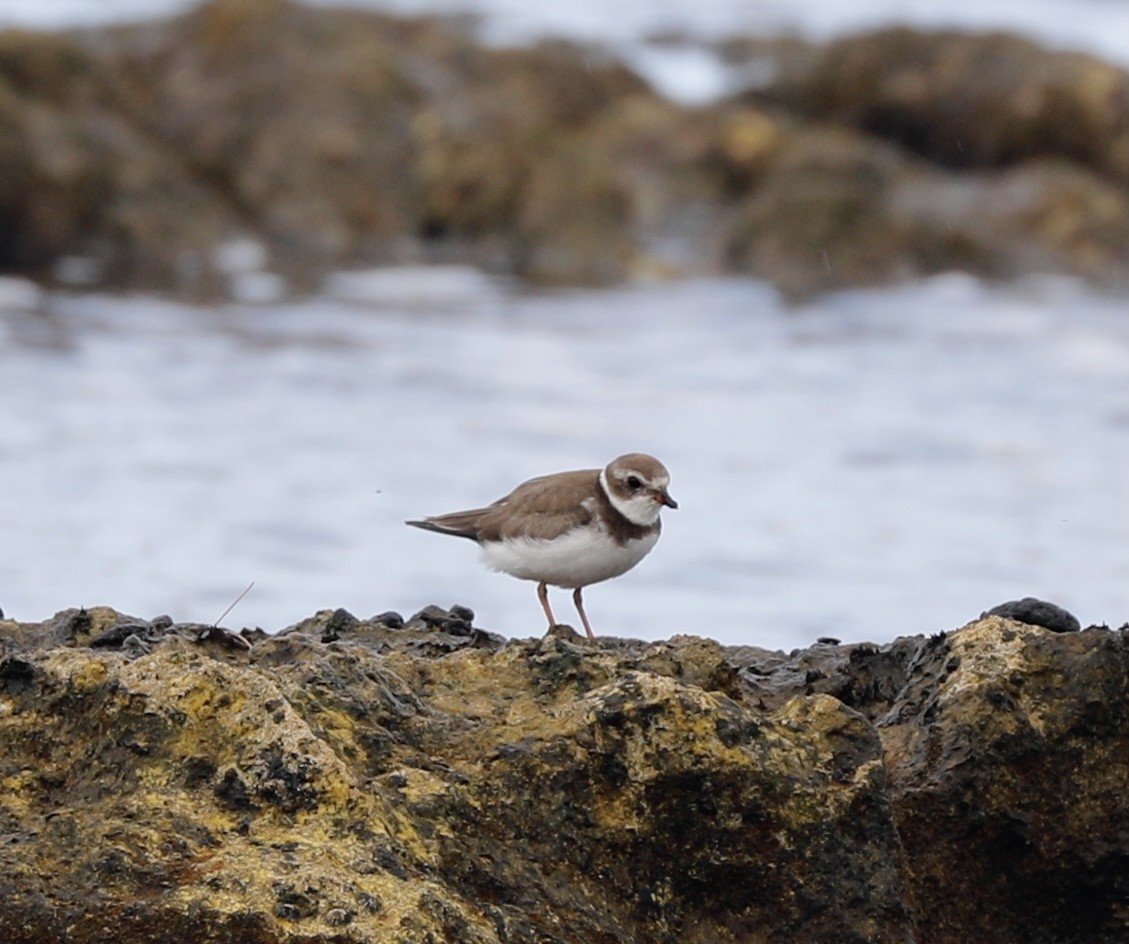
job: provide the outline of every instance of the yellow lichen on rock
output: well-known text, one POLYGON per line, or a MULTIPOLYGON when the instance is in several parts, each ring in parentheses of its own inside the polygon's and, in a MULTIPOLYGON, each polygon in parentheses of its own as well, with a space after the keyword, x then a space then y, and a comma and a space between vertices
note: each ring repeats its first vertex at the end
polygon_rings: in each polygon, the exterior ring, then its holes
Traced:
POLYGON ((155 629, 119 615, 70 611, 40 625, 0 623, 0 926, 5 944, 99 944, 108 939, 163 944, 398 944, 608 941, 697 944, 779 940, 959 943, 990 914, 1006 940, 1031 939, 1035 920, 1068 944, 1116 940, 1115 898, 1129 739, 1129 652, 1122 633, 1097 629, 1065 634, 993 616, 951 633, 875 646, 822 644, 787 655, 686 636, 657 643, 604 639, 591 646, 560 627, 542 639, 507 641, 474 628, 464 613, 364 621, 329 610, 248 649, 198 627, 155 629), (1050 908, 1033 898, 1020 910, 998 905, 998 873, 1014 888, 1060 888, 1050 908), (1095 907, 1058 914, 1079 881, 1102 893, 1095 907))

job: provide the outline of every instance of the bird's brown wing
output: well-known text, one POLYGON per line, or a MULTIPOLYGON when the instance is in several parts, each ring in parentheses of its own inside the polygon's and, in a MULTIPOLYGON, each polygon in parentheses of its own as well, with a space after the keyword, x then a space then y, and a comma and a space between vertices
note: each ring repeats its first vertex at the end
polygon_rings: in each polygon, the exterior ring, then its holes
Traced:
POLYGON ((527 537, 533 539, 551 539, 591 521, 595 512, 593 502, 584 500, 598 488, 598 470, 580 470, 543 476, 524 482, 507 495, 484 508, 449 513, 405 522, 410 525, 435 532, 464 537, 480 542, 527 537))
POLYGON ((531 539, 551 539, 590 522, 594 514, 594 503, 585 500, 598 486, 598 470, 581 470, 544 476, 525 482, 508 495, 489 506, 477 523, 478 540, 497 540, 527 537, 531 539))

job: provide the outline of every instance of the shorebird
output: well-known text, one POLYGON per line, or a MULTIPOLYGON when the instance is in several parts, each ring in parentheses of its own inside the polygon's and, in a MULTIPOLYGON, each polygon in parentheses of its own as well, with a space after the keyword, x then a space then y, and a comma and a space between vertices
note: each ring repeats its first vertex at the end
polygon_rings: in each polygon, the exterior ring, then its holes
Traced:
POLYGON ((537 477, 522 483, 507 495, 486 507, 406 521, 409 526, 474 540, 481 548, 485 563, 493 569, 521 579, 537 581, 537 594, 550 628, 557 624, 548 600, 548 585, 572 589, 574 603, 589 639, 595 638, 583 605, 582 590, 586 586, 621 575, 639 563, 655 545, 661 530, 660 509, 679 507, 668 491, 670 475, 659 459, 638 452, 617 457, 603 469, 575 470, 537 477))

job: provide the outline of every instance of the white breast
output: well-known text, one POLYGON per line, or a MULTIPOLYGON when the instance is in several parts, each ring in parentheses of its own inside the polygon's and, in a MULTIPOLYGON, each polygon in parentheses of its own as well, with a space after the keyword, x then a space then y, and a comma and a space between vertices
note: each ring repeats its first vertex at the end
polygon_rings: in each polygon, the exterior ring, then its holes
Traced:
POLYGON ((640 539, 619 545, 601 530, 589 527, 580 527, 552 540, 522 538, 482 544, 484 562, 491 568, 521 579, 544 581, 552 585, 568 588, 582 587, 621 575, 639 563, 654 546, 658 538, 657 530, 640 539))

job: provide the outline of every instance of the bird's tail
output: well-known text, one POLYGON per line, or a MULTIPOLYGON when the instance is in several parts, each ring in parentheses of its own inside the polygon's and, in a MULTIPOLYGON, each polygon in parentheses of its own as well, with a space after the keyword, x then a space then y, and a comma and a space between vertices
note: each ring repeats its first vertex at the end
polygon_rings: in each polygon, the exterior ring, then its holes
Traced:
POLYGON ((465 511, 415 520, 407 520, 405 524, 433 532, 466 538, 478 541, 478 521, 484 510, 465 511))

